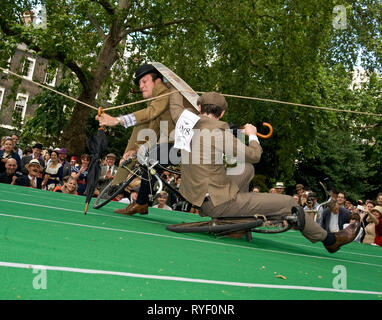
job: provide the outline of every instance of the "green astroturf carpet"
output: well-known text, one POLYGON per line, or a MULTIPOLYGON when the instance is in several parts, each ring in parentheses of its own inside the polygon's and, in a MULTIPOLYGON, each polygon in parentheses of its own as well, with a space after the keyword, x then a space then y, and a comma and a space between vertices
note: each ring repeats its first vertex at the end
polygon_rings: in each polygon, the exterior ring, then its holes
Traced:
POLYGON ((209 299, 213 300, 292 299, 324 300, 351 299, 382 300, 382 248, 356 243, 349 244, 333 255, 328 253, 321 243, 312 244, 296 230, 272 235, 253 233, 253 240, 249 243, 245 239, 217 238, 209 234, 189 233, 174 233, 165 229, 168 224, 201 220, 198 215, 150 208, 149 215, 126 216, 113 213, 115 209, 126 205, 113 202, 98 210, 89 208, 88 214, 84 215, 85 197, 49 192, 0 183, 0 299, 89 299, 200 300, 209 299))

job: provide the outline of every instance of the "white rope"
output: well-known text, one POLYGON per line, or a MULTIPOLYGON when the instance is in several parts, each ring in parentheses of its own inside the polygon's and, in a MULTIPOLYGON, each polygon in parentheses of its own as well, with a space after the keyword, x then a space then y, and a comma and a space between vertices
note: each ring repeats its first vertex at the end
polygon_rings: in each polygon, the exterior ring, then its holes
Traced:
MULTIPOLYGON (((268 102, 296 106, 317 109, 336 112, 349 113, 369 116, 382 117, 382 114, 366 112, 340 109, 320 106, 311 105, 289 102, 271 99, 261 98, 255 97, 243 96, 228 94, 221 94, 226 97, 227 97, 268 102)), ((56 93, 76 102, 93 109, 98 111, 98 108, 60 92, 42 84, 26 78, 22 76, 8 70, 2 67, 0 67, 4 72, 13 75, 22 79, 33 83, 41 87, 56 93)), ((129 103, 111 107, 105 108, 104 107, 104 111, 111 110, 133 105, 147 102, 161 98, 177 92, 190 92, 188 91, 179 91, 177 90, 155 97, 141 100, 129 103)), ((203 93, 205 92, 197 91, 197 93, 203 93)))

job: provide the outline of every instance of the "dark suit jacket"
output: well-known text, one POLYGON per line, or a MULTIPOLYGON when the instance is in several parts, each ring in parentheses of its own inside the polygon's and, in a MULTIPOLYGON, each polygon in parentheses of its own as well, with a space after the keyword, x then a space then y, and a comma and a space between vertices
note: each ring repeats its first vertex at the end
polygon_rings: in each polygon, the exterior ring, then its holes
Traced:
MULTIPOLYGON (((17 167, 16 171, 21 171, 21 166, 22 166, 20 157, 19 156, 16 152, 12 151, 11 153, 11 157, 15 159, 17 163, 17 167)), ((5 170, 5 164, 2 162, 0 162, 0 172, 4 172, 5 170)), ((3 157, 4 151, 5 150, 0 150, 0 160, 3 157)))
MULTIPOLYGON (((338 217, 338 221, 339 229, 342 230, 344 224, 349 223, 349 217, 351 213, 350 211, 343 207, 340 207, 339 210, 338 217)), ((322 215, 321 223, 321 227, 327 231, 329 231, 330 218, 331 214, 331 213, 329 208, 325 208, 322 215)))
MULTIPOLYGON (((23 175, 19 177, 18 177, 15 183, 17 185, 21 186, 30 187, 30 180, 28 176, 29 175, 23 175)), ((41 189, 41 185, 43 180, 41 178, 37 178, 37 189, 41 189)))
POLYGON ((0 174, 0 183, 2 183, 11 184, 12 182, 13 176, 16 176, 16 173, 11 175, 8 175, 7 172, 4 172, 0 174))
POLYGON ((71 167, 70 162, 66 161, 63 163, 61 163, 62 167, 62 177, 70 176, 72 171, 71 172, 71 167))

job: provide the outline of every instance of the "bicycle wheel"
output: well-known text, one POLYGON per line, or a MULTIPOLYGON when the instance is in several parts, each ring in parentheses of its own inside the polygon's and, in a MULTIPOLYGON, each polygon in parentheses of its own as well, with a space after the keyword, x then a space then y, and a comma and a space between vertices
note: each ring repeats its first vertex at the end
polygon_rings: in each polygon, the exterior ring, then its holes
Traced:
MULTIPOLYGON (((135 173, 129 176, 129 178, 125 181, 115 185, 112 185, 113 181, 110 182, 100 193, 96 199, 92 206, 94 209, 98 209, 102 207, 107 204, 119 194, 136 178, 136 177, 135 173)), ((138 168, 135 172, 133 173, 137 172, 138 168)))

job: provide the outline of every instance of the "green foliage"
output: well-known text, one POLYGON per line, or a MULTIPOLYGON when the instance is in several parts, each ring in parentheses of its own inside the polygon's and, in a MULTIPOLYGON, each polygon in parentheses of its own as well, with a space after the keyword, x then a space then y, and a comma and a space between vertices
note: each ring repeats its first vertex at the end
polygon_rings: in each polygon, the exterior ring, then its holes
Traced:
MULTIPOLYGON (((42 93, 36 96, 31 102, 40 105, 35 111, 33 117, 27 120, 24 127, 21 138, 23 142, 29 144, 37 140, 47 147, 57 147, 63 132, 63 130, 71 114, 74 103, 70 100, 49 90, 43 89, 42 93)), ((68 87, 64 80, 55 90, 68 94, 68 87)))
MULTIPOLYGON (((134 71, 140 63, 150 61, 160 61, 174 71, 197 91, 216 91, 224 93, 285 101, 355 111, 382 113, 381 96, 382 47, 381 26, 382 6, 379 0, 345 0, 341 3, 346 10, 346 29, 335 29, 332 24, 337 15, 332 10, 339 3, 332 0, 303 1, 268 0, 262 1, 189 0, 185 1, 163 0, 115 1, 67 0, 45 0, 48 18, 46 29, 30 27, 22 23, 19 14, 35 6, 36 1, 20 0, 15 1, 5 0, 0 17, 0 64, 4 65, 16 43, 24 42, 38 54, 52 61, 59 62, 71 71, 71 93, 94 105, 96 93, 102 106, 118 88, 117 105, 139 100, 140 96, 130 93, 134 71), (351 89, 352 71, 356 65, 363 65, 371 80, 359 88, 351 89)), ((262 122, 270 122, 274 128, 274 136, 268 140, 261 140, 263 151, 262 161, 256 166, 256 173, 266 178, 260 181, 269 188, 277 179, 289 186, 301 181, 318 190, 318 180, 325 175, 330 176, 339 188, 343 189, 353 197, 375 197, 377 190, 381 191, 382 148, 381 117, 306 108, 267 102, 227 98, 229 107, 223 120, 237 124, 254 123, 262 133, 262 122)), ((88 135, 98 128, 93 113, 81 113, 75 108, 70 119, 60 109, 60 103, 53 103, 56 112, 61 114, 60 125, 67 125, 66 135, 73 134, 66 148, 80 142, 85 149, 85 142, 79 138, 86 130, 88 135)), ((122 154, 130 132, 119 127, 108 129, 110 149, 117 154, 122 154)), ((53 126, 50 133, 41 129, 38 134, 44 139, 59 138, 60 130, 43 112, 34 115, 36 127, 42 128, 45 123, 53 126)), ((144 106, 136 106, 110 111, 111 115, 129 113, 144 106)), ((29 134, 35 134, 30 125, 29 134)))

